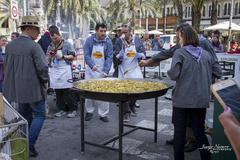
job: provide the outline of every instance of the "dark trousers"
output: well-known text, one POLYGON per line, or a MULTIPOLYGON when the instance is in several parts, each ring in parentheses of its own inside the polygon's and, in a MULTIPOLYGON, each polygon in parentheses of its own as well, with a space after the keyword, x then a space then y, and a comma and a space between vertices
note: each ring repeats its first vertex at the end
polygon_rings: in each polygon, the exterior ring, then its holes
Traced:
POLYGON ((73 92, 69 89, 55 89, 56 96, 56 100, 57 108, 60 110, 66 111, 70 111, 77 110, 77 104, 76 97, 73 92))
POLYGON ((200 152, 201 160, 210 160, 210 153, 208 150, 204 149, 199 149, 202 148, 205 144, 205 146, 209 146, 209 144, 206 136, 204 133, 205 126, 204 128, 206 113, 206 108, 177 108, 173 107, 173 111, 174 117, 173 116, 174 128, 174 154, 175 160, 184 160, 184 147, 186 135, 186 129, 188 121, 188 119, 190 120, 194 135, 196 138, 198 147, 200 152))
POLYGON ((136 101, 137 100, 131 100, 129 101, 124 103, 123 106, 123 111, 124 115, 126 113, 131 113, 131 110, 134 110, 135 105, 136 101))

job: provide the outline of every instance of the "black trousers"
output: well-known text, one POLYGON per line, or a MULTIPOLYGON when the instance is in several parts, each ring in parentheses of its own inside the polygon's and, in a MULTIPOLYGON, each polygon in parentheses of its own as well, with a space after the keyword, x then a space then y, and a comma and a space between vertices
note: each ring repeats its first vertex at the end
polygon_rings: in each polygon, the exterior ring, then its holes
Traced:
POLYGON ((204 132, 205 128, 204 123, 205 125, 206 109, 207 108, 179 108, 173 107, 173 111, 174 117, 173 116, 174 128, 174 154, 175 160, 184 160, 184 147, 186 135, 186 128, 188 124, 188 119, 191 123, 191 126, 193 130, 194 135, 196 138, 198 147, 200 152, 201 160, 210 160, 211 156, 209 151, 205 149, 200 149, 204 146, 209 146, 209 143, 206 136, 204 132))
POLYGON ((131 113, 131 110, 134 110, 135 106, 136 100, 131 100, 129 101, 124 103, 123 106, 123 112, 124 114, 129 113, 131 113))
POLYGON ((77 102, 76 97, 73 92, 69 89, 55 89, 56 96, 56 100, 57 108, 60 110, 66 111, 70 111, 77 110, 77 102))

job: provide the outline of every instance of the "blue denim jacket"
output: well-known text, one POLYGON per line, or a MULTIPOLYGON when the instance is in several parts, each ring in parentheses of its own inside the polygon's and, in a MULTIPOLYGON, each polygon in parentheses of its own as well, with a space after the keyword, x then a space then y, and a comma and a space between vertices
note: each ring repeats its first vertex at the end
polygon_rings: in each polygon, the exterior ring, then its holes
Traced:
POLYGON ((98 40, 96 36, 96 34, 91 35, 93 36, 88 37, 85 43, 83 48, 84 50, 84 58, 87 65, 92 69, 95 64, 91 57, 93 46, 94 45, 99 44, 103 44, 104 46, 104 50, 105 62, 103 68, 103 72, 108 73, 110 73, 109 72, 111 68, 113 56, 113 48, 111 40, 109 37, 107 37, 103 40, 98 40))
POLYGON ((161 46, 159 43, 157 39, 153 39, 152 42, 152 50, 155 51, 160 51, 164 49, 161 45, 165 44, 164 43, 164 42, 160 40, 161 46))

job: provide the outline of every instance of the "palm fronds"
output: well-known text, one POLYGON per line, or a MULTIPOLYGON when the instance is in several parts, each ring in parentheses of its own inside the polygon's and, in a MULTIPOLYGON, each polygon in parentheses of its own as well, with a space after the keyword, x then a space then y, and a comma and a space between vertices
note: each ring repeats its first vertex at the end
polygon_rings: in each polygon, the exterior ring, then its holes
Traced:
POLYGON ((4 22, 9 18, 10 18, 10 11, 9 13, 10 7, 10 0, 0 0, 0 25, 4 22))

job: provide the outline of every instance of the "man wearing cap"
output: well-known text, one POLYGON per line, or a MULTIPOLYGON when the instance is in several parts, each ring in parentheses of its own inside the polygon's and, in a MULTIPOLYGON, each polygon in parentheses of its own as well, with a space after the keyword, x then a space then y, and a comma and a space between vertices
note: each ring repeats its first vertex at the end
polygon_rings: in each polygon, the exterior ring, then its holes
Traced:
POLYGON ((9 43, 6 47, 6 56, 4 62, 4 72, 5 76, 4 80, 3 93, 7 100, 11 102, 17 102, 19 105, 19 113, 28 121, 29 125, 29 146, 30 156, 36 157, 38 154, 34 146, 39 135, 41 129, 44 122, 45 116, 46 83, 48 82, 48 67, 46 58, 44 53, 39 44, 34 41, 38 38, 40 31, 39 21, 37 17, 33 16, 23 16, 22 21, 21 26, 20 26, 22 33, 17 39, 9 43))

